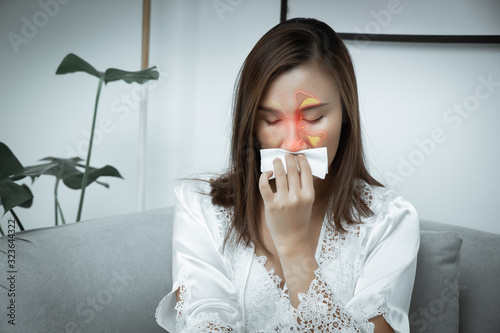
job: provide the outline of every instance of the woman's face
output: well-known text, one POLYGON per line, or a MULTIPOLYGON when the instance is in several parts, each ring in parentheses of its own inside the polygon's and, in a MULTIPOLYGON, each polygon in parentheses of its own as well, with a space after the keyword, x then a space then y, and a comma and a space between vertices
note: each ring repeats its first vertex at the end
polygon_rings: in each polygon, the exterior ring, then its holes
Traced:
POLYGON ((342 106, 338 87, 333 79, 317 63, 313 62, 292 69, 279 75, 269 83, 259 104, 256 121, 255 132, 261 148, 281 148, 292 152, 312 148, 327 147, 329 165, 331 165, 336 153, 340 138, 342 123, 342 106))

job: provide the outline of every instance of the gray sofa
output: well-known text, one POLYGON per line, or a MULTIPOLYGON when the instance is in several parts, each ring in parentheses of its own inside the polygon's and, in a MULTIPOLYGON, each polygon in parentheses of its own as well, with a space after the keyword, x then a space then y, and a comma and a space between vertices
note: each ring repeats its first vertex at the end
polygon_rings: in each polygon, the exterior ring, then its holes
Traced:
MULTIPOLYGON (((0 332, 164 332, 156 323, 154 314, 157 304, 171 290, 171 232, 173 207, 87 221, 61 226, 35 229, 17 233, 13 242, 7 237, 0 238, 0 260, 2 264, 0 279, 2 305, 0 312, 0 332), (7 267, 9 243, 15 245, 15 262, 12 268, 7 267), (15 317, 15 326, 9 323, 15 317)), ((437 223, 421 221, 421 247, 419 252, 417 273, 410 312, 412 332, 500 332, 500 283, 500 235, 437 223)))

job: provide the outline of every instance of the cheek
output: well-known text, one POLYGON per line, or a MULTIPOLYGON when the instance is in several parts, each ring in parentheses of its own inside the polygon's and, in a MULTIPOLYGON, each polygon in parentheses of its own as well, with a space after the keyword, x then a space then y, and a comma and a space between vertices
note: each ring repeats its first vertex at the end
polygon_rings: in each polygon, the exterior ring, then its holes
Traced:
POLYGON ((306 125, 307 126, 300 126, 301 136, 305 141, 311 145, 312 148, 321 147, 323 143, 327 138, 328 136, 326 132, 321 130, 316 129, 306 125))
POLYGON ((263 125, 264 126, 259 126, 255 132, 258 140, 260 144, 261 148, 265 149, 268 148, 275 148, 281 145, 284 139, 283 135, 284 131, 279 129, 279 126, 271 127, 263 125))

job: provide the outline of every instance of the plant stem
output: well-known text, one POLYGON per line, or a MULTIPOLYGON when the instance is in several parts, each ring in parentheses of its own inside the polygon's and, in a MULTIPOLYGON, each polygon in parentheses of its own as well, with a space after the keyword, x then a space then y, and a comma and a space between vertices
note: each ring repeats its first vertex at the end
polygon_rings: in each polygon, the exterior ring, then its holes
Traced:
POLYGON ((58 200, 56 198, 57 202, 57 207, 59 211, 61 217, 62 223, 62 224, 66 224, 65 221, 64 215, 63 214, 62 209, 60 205, 58 200))
POLYGON ((66 224, 65 221, 64 215, 63 214, 62 209, 59 202, 57 198, 56 199, 57 207, 59 211, 60 217, 61 215, 62 224, 66 224))
POLYGON ((3 236, 5 235, 0 225, 0 235, 3 236))
POLYGON ((84 174, 82 181, 82 187, 79 205, 77 217, 76 222, 80 221, 83 204, 84 197, 87 184, 89 166, 91 155, 95 127, 97 111, 97 108, 103 81, 104 77, 101 77, 99 81, 96 98, 93 118, 90 138, 89 141, 89 145, 84 174))
POLYGON ((10 211, 13 216, 15 220, 15 222, 16 220, 21 231, 24 231, 25 230, 21 222, 18 217, 15 213, 13 209, 10 210, 10 211))
POLYGON ((56 226, 57 224, 57 216, 59 211, 60 217, 61 215, 62 224, 66 224, 65 221, 61 206, 58 199, 58 186, 61 179, 59 178, 57 178, 54 192, 56 211, 56 226))
POLYGON ((58 219, 57 204, 57 195, 56 197, 58 183, 59 179, 57 177, 56 180, 54 191, 54 204, 55 220, 55 224, 57 227, 58 223, 58 219))

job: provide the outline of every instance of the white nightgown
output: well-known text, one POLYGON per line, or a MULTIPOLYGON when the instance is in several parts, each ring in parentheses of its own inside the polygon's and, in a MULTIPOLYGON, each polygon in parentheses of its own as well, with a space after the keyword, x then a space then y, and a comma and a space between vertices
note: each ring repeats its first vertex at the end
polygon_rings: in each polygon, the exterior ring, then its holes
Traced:
POLYGON ((188 180, 176 187, 175 191, 178 201, 175 209, 173 232, 172 291, 162 299, 156 311, 156 319, 159 325, 171 332, 353 332, 373 332, 374 325, 367 320, 381 314, 396 332, 409 332, 408 314, 416 268, 416 261, 419 244, 419 220, 415 210, 411 204, 395 193, 384 188, 370 186, 364 182, 359 182, 357 189, 363 192, 363 197, 376 215, 362 220, 363 224, 345 225, 347 233, 340 233, 327 226, 325 216, 315 256, 319 267, 316 272, 307 294, 299 294, 300 305, 296 308, 291 305, 286 284, 281 288, 281 279, 265 268, 266 256, 255 256, 253 243, 250 247, 228 247, 222 252, 223 240, 232 210, 213 205, 210 196, 198 193, 209 193, 211 185, 200 181, 188 180), (178 303, 175 292, 180 287, 181 299, 178 303))

